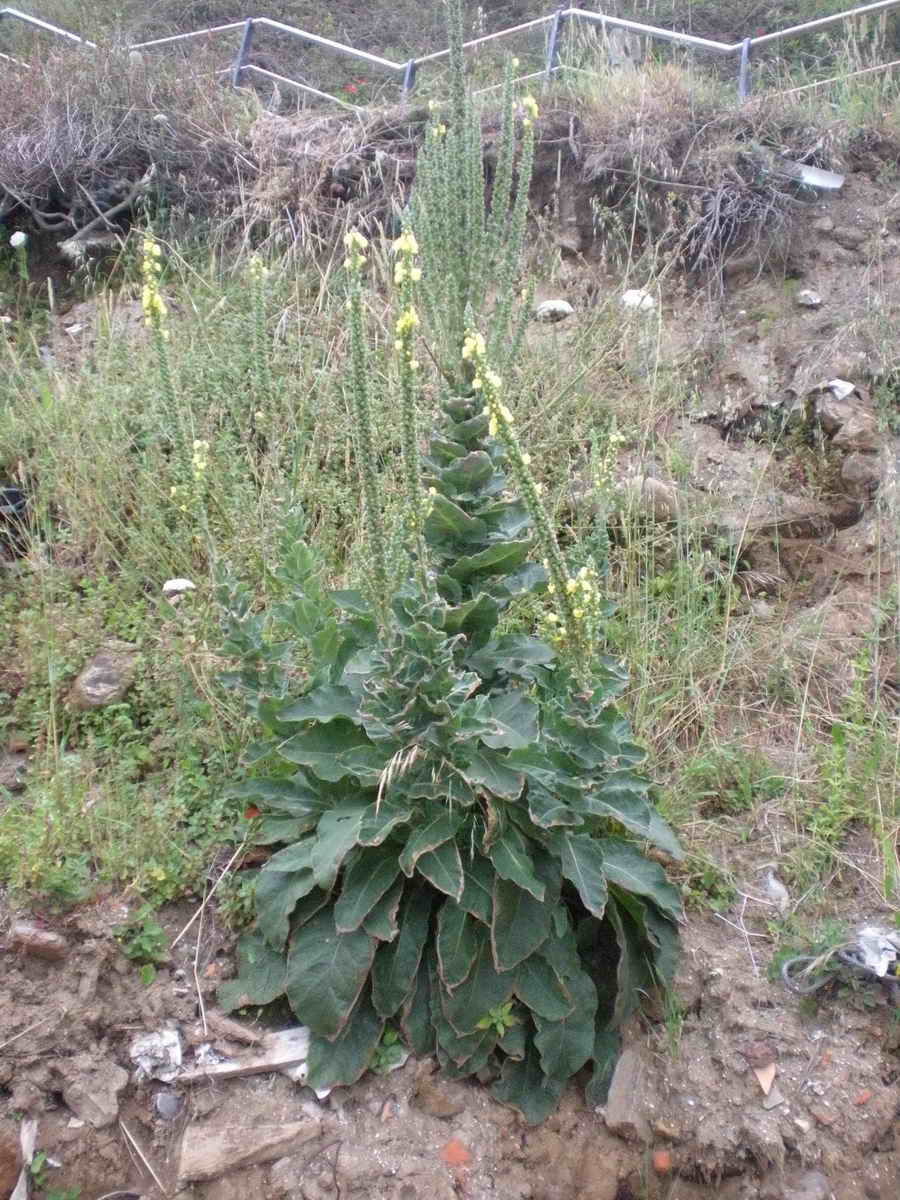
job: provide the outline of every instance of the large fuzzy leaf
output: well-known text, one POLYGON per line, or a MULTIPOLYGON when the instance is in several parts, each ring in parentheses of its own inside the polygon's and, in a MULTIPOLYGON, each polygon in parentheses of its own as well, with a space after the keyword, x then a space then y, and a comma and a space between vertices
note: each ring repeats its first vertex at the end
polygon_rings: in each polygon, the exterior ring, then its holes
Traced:
POLYGON ((431 973, 427 964, 423 959, 404 1005, 400 1018, 400 1026, 405 1037, 414 1054, 421 1058, 427 1057, 435 1052, 435 1031, 431 1019, 430 981, 431 973))
POLYGON ((382 798, 381 802, 375 802, 368 807, 361 820, 357 837, 358 843, 364 846, 377 846, 382 844, 394 830, 403 824, 408 823, 412 815, 411 807, 382 798))
POLYGON ((344 874, 341 893, 335 905, 335 919, 338 932, 351 932, 359 927, 377 902, 390 888, 400 873, 396 854, 390 850, 384 851, 377 849, 359 855, 344 874))
POLYGON ((475 931, 478 946, 472 968, 464 981, 451 993, 445 989, 441 989, 441 999, 444 1015, 459 1036, 475 1032, 479 1022, 495 1008, 503 1004, 510 998, 515 980, 514 973, 499 974, 494 968, 488 931, 476 924, 475 931))
POLYGON ((288 761, 305 767, 323 781, 335 782, 353 775, 369 775, 380 772, 384 764, 384 752, 372 745, 363 731, 345 718, 336 718, 327 724, 313 725, 281 743, 278 748, 279 754, 288 761))
POLYGON ((463 869, 465 878, 464 889, 459 901, 459 906, 486 925, 491 925, 493 910, 493 884, 495 873, 491 863, 481 855, 476 854, 472 856, 463 855, 463 869))
POLYGON ((681 919, 682 907, 678 891, 668 880, 661 867, 643 856, 635 846, 621 839, 607 838, 597 840, 603 857, 603 868, 608 880, 624 890, 648 897, 673 921, 677 922, 681 919))
POLYGON ((557 1021, 567 1016, 572 1011, 574 1003, 571 995, 565 987, 559 975, 555 972, 546 958, 539 954, 535 954, 520 964, 516 973, 515 992, 524 1005, 536 1015, 552 1021, 557 1021))
POLYGON ((545 897, 545 885, 535 872, 533 859, 525 839, 516 827, 508 826, 490 847, 489 856, 498 875, 530 893, 537 901, 543 901, 545 897))
POLYGON ((549 934, 551 919, 550 905, 535 899, 531 893, 498 876, 495 882, 493 900, 493 918, 491 928, 491 940, 494 963, 498 971, 510 971, 524 961, 542 944, 549 934))
POLYGON ((374 1010, 366 992, 360 997, 350 1017, 337 1037, 330 1040, 315 1034, 311 1037, 307 1062, 306 1085, 317 1090, 351 1085, 359 1079, 368 1067, 383 1033, 384 1021, 374 1010))
POLYGON ((317 890, 312 869, 287 873, 263 870, 257 878, 254 896, 256 912, 256 926, 260 934, 272 948, 279 951, 283 950, 289 931, 290 919, 298 901, 317 890))
POLYGON ((462 814, 439 808, 433 810, 429 819, 421 827, 412 833, 399 857, 399 866, 408 877, 412 876, 421 855, 434 850, 445 842, 454 837, 462 821, 462 814))
POLYGON ((572 809, 565 799, 540 784, 529 782, 527 795, 529 816, 536 826, 543 829, 565 826, 577 826, 583 824, 584 818, 572 809))
POLYGON ((586 972, 580 970, 566 977, 565 983, 573 998, 573 1009, 568 1015, 557 1021, 549 1021, 537 1015, 536 1020, 538 1030, 534 1038, 534 1045, 540 1054, 542 1069, 547 1076, 563 1084, 591 1058, 594 1050, 597 997, 596 988, 586 972))
POLYGON ((394 941, 379 947, 372 968, 372 998, 377 1011, 386 1018, 392 1017, 406 1001, 414 984, 428 934, 432 907, 431 899, 423 889, 408 887, 402 900, 398 921, 400 932, 394 941))
POLYGON ((505 574, 513 568, 525 563, 532 546, 531 540, 499 542, 475 554, 458 557, 447 573, 453 578, 460 581, 468 581, 473 575, 488 574, 505 574))
POLYGON ((284 993, 286 970, 284 955, 279 951, 273 950, 258 931, 249 931, 241 936, 237 944, 238 976, 219 985, 217 996, 219 1005, 225 1013, 247 1006, 265 1006, 284 993))
POLYGON ((466 910, 452 900, 448 900, 442 906, 438 917, 436 947, 440 978, 444 985, 451 990, 465 980, 474 961, 478 946, 475 930, 475 920, 466 910))
POLYGON ((579 807, 581 811, 614 819, 631 832, 651 842, 675 858, 683 858, 683 853, 675 835, 647 800, 648 782, 627 769, 611 773, 600 786, 586 793, 579 807))
POLYGON ((337 808, 325 813, 318 823, 316 840, 311 851, 310 862, 317 885, 327 890, 332 887, 345 857, 356 844, 361 822, 368 806, 358 805, 337 808))
POLYGON ((438 890, 449 896, 456 902, 460 899, 464 886, 464 877, 460 852, 454 839, 443 843, 434 850, 422 854, 417 861, 417 871, 424 877, 438 890))
POLYGON ((513 690, 496 697, 492 697, 487 706, 487 711, 492 727, 492 732, 482 735, 482 742, 494 749, 522 749, 530 745, 536 740, 538 733, 538 710, 536 704, 523 691, 513 690))
POLYGON ((604 853, 599 840, 586 833, 559 832, 555 836, 553 844, 558 851, 561 870, 564 877, 573 883, 585 908, 599 919, 604 915, 607 899, 607 889, 604 853))
POLYGON ((523 776, 507 766, 503 755, 488 748, 478 750, 469 750, 462 772, 467 782, 477 790, 484 789, 502 799, 515 800, 521 793, 524 781, 523 776))
POLYGON ((530 1125, 540 1124, 556 1107, 565 1085, 557 1080, 548 1079, 542 1069, 538 1053, 531 1045, 522 1060, 507 1059, 503 1066, 500 1079, 493 1084, 491 1092, 495 1099, 519 1110, 530 1125))
POLYGON ((285 990, 292 1009, 298 1018, 316 1033, 327 1038, 334 1037, 343 1029, 367 979, 375 949, 375 941, 361 930, 343 935, 336 930, 333 910, 324 910, 292 935, 288 953, 285 990))
POLYGON ((533 679, 537 669, 554 661, 555 654, 546 643, 539 639, 519 634, 506 634, 491 640, 489 644, 468 657, 467 665, 485 678, 489 678, 497 672, 501 671, 510 676, 533 679))
POLYGON ((367 933, 383 942, 392 942, 399 934, 398 915, 399 907, 406 881, 402 876, 394 884, 374 906, 363 921, 363 927, 367 933))
POLYGON ((323 685, 306 693, 302 698, 280 707, 278 711, 278 717, 281 722, 288 723, 308 721, 327 723, 341 716, 356 724, 360 724, 357 703, 352 693, 345 686, 323 685))

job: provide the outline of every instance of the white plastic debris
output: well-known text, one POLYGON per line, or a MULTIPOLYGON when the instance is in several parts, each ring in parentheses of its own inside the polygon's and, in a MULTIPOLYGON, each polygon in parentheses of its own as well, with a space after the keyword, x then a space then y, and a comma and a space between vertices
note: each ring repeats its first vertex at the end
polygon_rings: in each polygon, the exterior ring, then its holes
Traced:
POLYGON ((9 1200, 29 1200, 31 1173, 31 1165, 34 1157, 37 1140, 38 1122, 32 1118, 26 1118, 22 1123, 20 1129, 20 1146, 22 1166, 18 1180, 9 1200))
POLYGON ((848 381, 836 378, 824 384, 824 390, 830 391, 835 398, 839 400, 844 400, 856 392, 856 385, 848 381))
POLYGON ((136 1077, 138 1081, 151 1078, 166 1082, 170 1082, 178 1076, 182 1062, 182 1052, 179 1034, 176 1030, 163 1029, 137 1038, 131 1045, 128 1055, 137 1066, 136 1077))
POLYGON ((180 596, 188 592, 196 590, 196 586, 191 580, 184 578, 175 578, 165 581, 162 587, 162 592, 165 597, 170 599, 176 596, 180 596))
POLYGON ((795 295, 796 303, 801 307, 815 309, 820 308, 823 302, 821 296, 815 289, 802 289, 795 295))
POLYGON ((623 307, 636 311, 647 312, 653 311, 656 307, 657 302, 653 296, 643 289, 628 289, 621 295, 621 303, 623 307))
POLYGON ((780 915, 785 916, 790 906, 790 895, 784 884, 775 875, 771 868, 767 870, 766 881, 766 890, 769 900, 777 909, 780 915))
POLYGON ((536 306, 534 315, 536 320, 543 323, 555 323, 563 320, 574 313, 574 307, 564 299, 548 299, 536 306))
POLYGON ((857 944, 861 953, 861 964, 880 978, 884 978, 892 966, 900 956, 900 933, 893 933, 876 926, 865 926, 857 933, 857 944))

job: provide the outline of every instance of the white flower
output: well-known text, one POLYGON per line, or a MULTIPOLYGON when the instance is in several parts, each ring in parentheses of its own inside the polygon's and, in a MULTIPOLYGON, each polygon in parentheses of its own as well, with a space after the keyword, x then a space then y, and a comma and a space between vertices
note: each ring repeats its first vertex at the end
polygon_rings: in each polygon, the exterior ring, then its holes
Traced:
POLYGON ((14 249, 19 249, 25 246, 27 242, 27 236, 24 232, 18 231, 13 233, 9 240, 10 246, 14 249))

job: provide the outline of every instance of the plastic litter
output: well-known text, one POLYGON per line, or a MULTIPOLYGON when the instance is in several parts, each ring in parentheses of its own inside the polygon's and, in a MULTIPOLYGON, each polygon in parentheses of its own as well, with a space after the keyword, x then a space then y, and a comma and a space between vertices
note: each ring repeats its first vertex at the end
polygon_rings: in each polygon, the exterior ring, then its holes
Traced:
POLYGON ((890 989, 896 1003, 900 1004, 900 930, 890 930, 874 925, 864 925, 858 930, 853 941, 839 945, 818 956, 800 956, 784 961, 781 971, 783 981, 789 989, 799 994, 809 994, 823 988, 835 979, 841 968, 849 968, 869 978, 883 981, 890 989))
POLYGON ((137 1066, 137 1081, 153 1078, 167 1083, 173 1081, 179 1074, 182 1062, 182 1053, 180 1037, 177 1031, 164 1029, 139 1037, 130 1045, 129 1056, 137 1066))

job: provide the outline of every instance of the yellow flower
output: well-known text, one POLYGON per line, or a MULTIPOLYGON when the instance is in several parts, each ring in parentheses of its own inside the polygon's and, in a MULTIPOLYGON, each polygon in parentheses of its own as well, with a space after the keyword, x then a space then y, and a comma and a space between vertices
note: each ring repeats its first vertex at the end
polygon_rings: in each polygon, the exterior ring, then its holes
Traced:
POLYGON ((576 581, 572 579, 568 579, 566 583, 566 589, 567 593, 571 594, 575 592, 577 585, 576 581))
POLYGON ((531 455, 526 452, 521 455, 522 462, 525 466, 529 466, 532 460, 531 455))
POLYGON ((348 251, 356 251, 363 252, 368 246, 368 240, 357 230, 351 230, 344 236, 344 245, 348 251))
MULTIPOLYGON (((499 414, 507 424, 513 424, 513 416, 509 409, 505 405, 501 404, 498 407, 499 414)), ((499 387, 499 378, 495 384, 493 380, 489 380, 495 387, 499 387)))
POLYGON ((559 621, 559 616, 555 613, 551 612, 546 615, 546 619, 548 623, 553 624, 557 624, 559 621))
MULTIPOLYGON (((502 380, 498 373, 492 370, 485 371, 485 378, 490 387, 495 391, 500 389, 502 385, 502 380)), ((512 419, 506 415, 509 410, 505 410, 501 405, 501 413, 507 421, 512 419)))
MULTIPOLYGON (((481 377, 477 376, 472 380, 472 388, 476 391, 481 390, 483 386, 483 382, 481 377)), ((490 415, 490 409, 485 411, 490 415)))
POLYGON ((406 231, 393 242, 393 250, 397 253, 409 255, 416 255, 419 251, 419 247, 416 239, 414 235, 411 231, 406 231))
POLYGON ((539 111, 537 102, 533 96, 528 95, 523 98, 522 103, 523 108, 529 117, 533 120, 537 119, 539 111))
POLYGON ((410 268, 410 278, 413 283, 421 282, 422 274, 421 268, 417 267, 410 268))
POLYGON ((489 435, 492 437, 496 437, 499 427, 497 417, 492 414, 489 421, 489 435))

